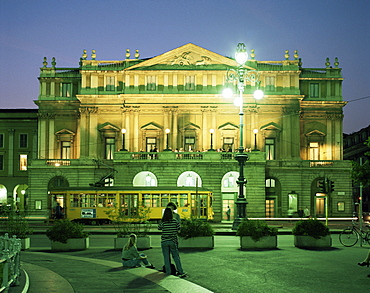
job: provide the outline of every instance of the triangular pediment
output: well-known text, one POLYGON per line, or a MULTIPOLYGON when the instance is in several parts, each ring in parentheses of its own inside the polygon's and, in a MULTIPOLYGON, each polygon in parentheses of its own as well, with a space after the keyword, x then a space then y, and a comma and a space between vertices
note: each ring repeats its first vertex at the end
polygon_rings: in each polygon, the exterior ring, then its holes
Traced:
POLYGON ((232 123, 228 122, 218 127, 219 130, 234 130, 239 128, 238 126, 232 123))
POLYGON ((99 131, 109 131, 120 132, 121 129, 118 127, 108 122, 105 123, 100 125, 98 128, 99 131))
POLYGON ((54 134, 57 135, 70 135, 74 136, 76 134, 72 131, 67 129, 62 129, 58 131, 54 134))
POLYGON ((187 69, 192 70, 209 68, 210 66, 214 67, 216 66, 225 68, 228 67, 237 67, 237 62, 232 59, 218 54, 196 45, 191 43, 189 43, 184 45, 162 54, 152 58, 146 60, 138 64, 131 66, 125 70, 144 69, 159 69, 163 70, 168 69, 168 70, 175 69, 187 69))
POLYGON ((162 127, 157 124, 153 122, 149 122, 151 123, 146 124, 141 127, 142 130, 162 130, 162 127))
POLYGON ((199 126, 193 123, 190 123, 186 125, 181 129, 184 130, 199 130, 200 128, 199 126))
POLYGON ((259 128, 262 130, 269 131, 267 130, 271 131, 272 130, 277 131, 281 131, 281 127, 277 124, 273 122, 269 123, 259 128))
POLYGON ((306 136, 325 136, 325 133, 322 132, 317 130, 312 130, 314 131, 311 131, 307 133, 306 132, 306 136))

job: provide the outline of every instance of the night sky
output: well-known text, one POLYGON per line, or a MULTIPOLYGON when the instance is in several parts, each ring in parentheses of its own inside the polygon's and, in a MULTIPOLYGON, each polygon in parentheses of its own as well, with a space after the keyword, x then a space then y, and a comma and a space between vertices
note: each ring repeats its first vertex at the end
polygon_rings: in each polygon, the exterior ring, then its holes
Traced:
POLYGON ((285 51, 289 49, 292 60, 294 50, 298 50, 304 68, 325 68, 325 59, 329 56, 332 66, 336 56, 345 79, 343 83, 343 99, 349 103, 344 107, 344 133, 351 133, 370 125, 370 0, 291 0, 233 0, 189 0, 183 1, 171 0, 138 0, 134 1, 116 0, 93 1, 65 0, 0 0, 0 108, 37 108, 33 101, 38 99, 39 84, 37 79, 44 57, 48 57, 49 67, 52 57, 56 57, 57 67, 78 67, 79 59, 86 48, 90 58, 92 48, 96 50, 97 60, 124 60, 126 49, 134 50, 139 49, 142 58, 153 57, 188 43, 193 43, 224 56, 233 56, 236 46, 240 42, 244 42, 248 50, 255 49, 257 61, 283 60, 285 51))

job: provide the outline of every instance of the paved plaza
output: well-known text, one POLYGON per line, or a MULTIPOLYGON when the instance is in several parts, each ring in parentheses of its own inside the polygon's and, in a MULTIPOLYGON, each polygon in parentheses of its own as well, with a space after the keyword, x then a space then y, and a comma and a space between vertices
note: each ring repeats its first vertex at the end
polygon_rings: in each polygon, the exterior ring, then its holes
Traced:
MULTIPOLYGON (((155 270, 143 268, 123 269, 120 262, 120 251, 113 251, 114 235, 94 234, 90 235, 90 249, 83 251, 51 253, 49 240, 42 234, 36 234, 31 237, 31 250, 22 252, 21 257, 23 268, 27 273, 30 293, 59 292, 67 293, 140 292, 282 292, 336 292, 369 292, 370 286, 370 268, 358 267, 357 262, 362 261, 370 247, 357 245, 353 247, 344 247, 339 243, 338 234, 333 234, 333 248, 326 250, 306 250, 293 247, 293 235, 278 235, 278 249, 265 251, 242 251, 239 247, 239 238, 231 235, 215 235, 215 249, 207 250, 182 249, 180 253, 183 266, 188 275, 185 280, 173 276, 167 277, 162 273, 155 270)), ((161 268, 163 263, 160 245, 160 235, 152 235, 152 249, 143 251, 157 268, 161 268)), ((25 274, 23 274, 21 286, 11 288, 12 293, 22 292, 25 282, 25 274)))

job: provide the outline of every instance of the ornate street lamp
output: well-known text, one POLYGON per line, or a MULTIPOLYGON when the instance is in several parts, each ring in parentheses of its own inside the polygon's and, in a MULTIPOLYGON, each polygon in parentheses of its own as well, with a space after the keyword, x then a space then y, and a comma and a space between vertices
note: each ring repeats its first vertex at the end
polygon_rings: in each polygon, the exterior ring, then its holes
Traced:
POLYGON ((210 141, 210 149, 207 151, 215 151, 213 148, 213 137, 214 129, 210 129, 210 136, 211 134, 210 141))
POLYGON ((171 151, 171 149, 169 149, 169 137, 170 129, 167 128, 165 131, 166 135, 166 149, 163 151, 171 151))
POLYGON ((122 137, 122 147, 121 151, 127 151, 127 149, 125 149, 125 137, 126 129, 122 128, 124 129, 121 129, 122 137))
MULTIPOLYGON (((244 43, 239 43, 236 48, 235 59, 239 66, 236 68, 230 68, 227 72, 227 82, 232 82, 236 81, 239 92, 239 97, 235 98, 234 104, 239 107, 239 111, 240 123, 239 128, 240 136, 238 153, 234 156, 239 164, 239 176, 237 182, 239 189, 239 194, 236 202, 235 202, 237 210, 232 229, 235 231, 243 219, 246 218, 246 209, 247 201, 244 195, 244 188, 247 182, 244 176, 244 168, 245 162, 249 159, 248 155, 244 153, 243 138, 243 125, 244 127, 243 118, 244 114, 243 107, 243 95, 246 82, 256 83, 258 88, 259 82, 259 72, 256 70, 250 70, 244 67, 245 63, 249 57, 244 43)), ((263 92, 257 88, 257 89, 254 93, 254 99, 261 99, 263 96, 263 92)), ((232 97, 233 93, 231 89, 226 88, 223 93, 225 97, 232 97)))

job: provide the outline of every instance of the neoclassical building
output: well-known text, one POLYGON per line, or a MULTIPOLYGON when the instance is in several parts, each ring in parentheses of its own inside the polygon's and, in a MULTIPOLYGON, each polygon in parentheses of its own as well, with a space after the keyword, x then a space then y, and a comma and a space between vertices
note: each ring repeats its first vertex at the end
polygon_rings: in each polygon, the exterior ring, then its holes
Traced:
MULTIPOLYGON (((40 94, 36 103, 38 107, 38 158, 32 161, 29 167, 29 195, 39 215, 48 215, 54 200, 47 195, 51 188, 66 187, 87 188, 96 184, 126 188, 137 186, 152 186, 159 189, 163 187, 198 186, 213 191, 213 208, 215 221, 226 220, 226 210, 229 205, 233 214, 238 188, 236 183, 239 170, 234 155, 240 143, 239 108, 221 94, 224 86, 232 86, 237 90, 236 84, 228 83, 226 76, 228 69, 237 67, 236 61, 190 43, 153 57, 141 59, 138 50, 133 54, 128 50, 117 57, 118 61, 99 60, 94 49, 89 57, 85 51, 75 68, 57 67, 55 58, 49 63, 45 57, 40 73, 40 94)), ((259 61, 253 49, 244 69, 258 71, 260 83, 246 82, 244 91, 243 144, 250 157, 245 166, 247 209, 247 217, 286 217, 289 206, 296 212, 300 208, 308 207, 312 215, 324 217, 326 210, 329 217, 346 217, 352 215, 351 162, 343 160, 342 125, 343 121, 342 72, 336 57, 333 63, 327 58, 322 68, 305 68, 296 50, 291 57, 287 50, 280 61, 259 61), (328 194, 320 193, 318 181, 327 178, 335 183, 335 190, 328 194), (257 86, 265 93, 262 100, 254 100, 253 93, 257 86)))

